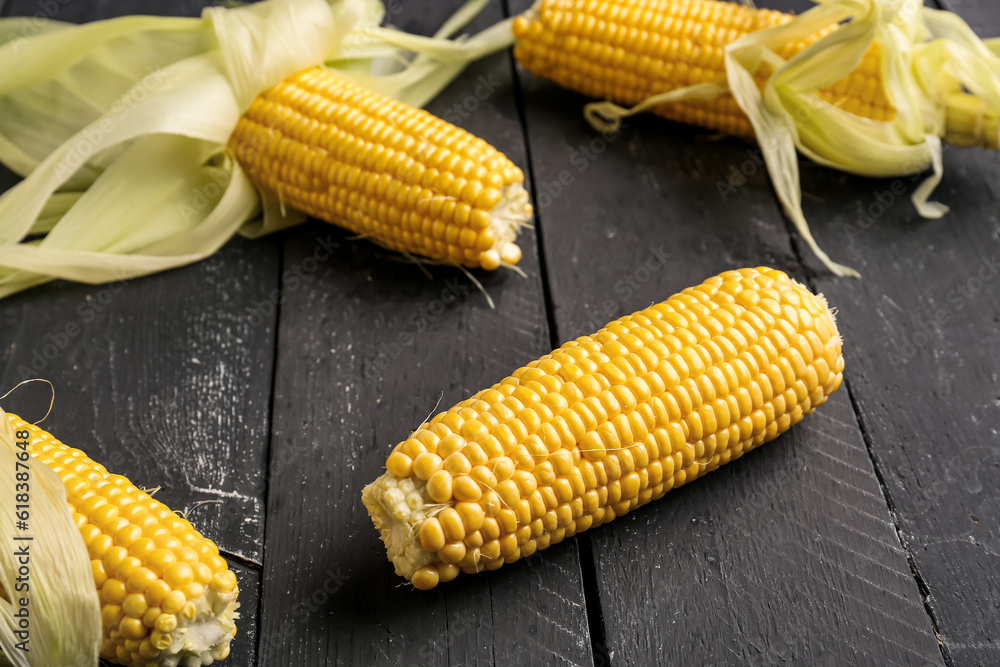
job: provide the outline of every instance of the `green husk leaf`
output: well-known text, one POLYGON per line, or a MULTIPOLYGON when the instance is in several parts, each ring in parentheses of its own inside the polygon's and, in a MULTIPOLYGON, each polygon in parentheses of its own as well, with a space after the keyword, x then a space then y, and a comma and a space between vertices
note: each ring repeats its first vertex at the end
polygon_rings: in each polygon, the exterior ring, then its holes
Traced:
POLYGON ((29 236, 45 235, 52 230, 55 226, 84 193, 80 191, 68 191, 54 194, 47 201, 41 213, 29 232, 29 236))
POLYGON ((321 62, 339 43, 360 17, 361 4, 352 2, 338 3, 334 11, 322 0, 292 2, 260 2, 234 10, 223 7, 212 7, 205 10, 204 16, 211 24, 218 38, 225 71, 240 109, 245 110, 260 92, 273 86, 289 75, 321 62))
POLYGON ((14 510, 18 485, 16 464, 24 456, 16 446, 15 432, 5 413, 0 408, 0 507, 5 508, 0 514, 0 585, 0 646, 6 659, 17 667, 34 667, 58 665, 97 665, 102 633, 99 598, 95 587, 87 548, 68 507, 65 487, 55 472, 32 458, 25 462, 29 469, 31 509, 28 532, 16 529, 14 510), (16 635, 19 620, 13 615, 21 609, 20 600, 23 596, 28 599, 30 631, 26 652, 16 647, 25 637, 16 635), (28 564, 31 590, 16 589, 21 564, 15 557, 15 550, 26 545, 30 552, 28 564), (32 541, 19 541, 15 538, 31 535, 32 541))
MULTIPOLYGON (((797 151, 820 164, 862 176, 883 178, 916 174, 930 168, 933 172, 910 197, 920 216, 937 219, 947 213, 947 207, 928 200, 943 175, 941 138, 946 135, 950 118, 949 97, 966 90, 983 100, 992 113, 1000 113, 1000 40, 981 41, 963 20, 952 13, 923 7, 920 0, 817 0, 817 6, 782 25, 747 34, 726 48, 727 85, 714 92, 732 94, 753 125, 778 198, 799 232, 826 266, 837 275, 858 275, 854 270, 834 262, 817 246, 802 210, 797 151), (887 97, 898 111, 893 121, 877 122, 857 116, 821 99, 816 92, 853 72, 875 40, 881 44, 881 74, 887 97), (824 28, 837 23, 841 26, 786 62, 776 54, 781 46, 811 37, 824 28), (765 63, 773 70, 762 91, 753 77, 765 63)), ((613 128, 620 119, 664 102, 711 99, 713 92, 702 85, 671 91, 626 110, 606 102, 588 104, 587 118, 599 129, 613 128)))
POLYGON ((200 19, 130 16, 78 26, 33 19, 0 19, 0 60, 18 65, 0 72, 0 161, 26 178, 0 198, 0 298, 56 278, 92 283, 129 279, 197 261, 213 253, 236 232, 254 238, 301 222, 306 216, 255 190, 227 151, 226 144, 242 110, 262 91, 295 72, 324 62, 380 92, 414 105, 423 105, 452 80, 468 61, 511 44, 509 25, 497 25, 471 39, 450 40, 485 4, 483 0, 470 0, 432 38, 410 38, 396 30, 380 27, 386 8, 376 0, 266 0, 248 6, 208 8, 200 19))

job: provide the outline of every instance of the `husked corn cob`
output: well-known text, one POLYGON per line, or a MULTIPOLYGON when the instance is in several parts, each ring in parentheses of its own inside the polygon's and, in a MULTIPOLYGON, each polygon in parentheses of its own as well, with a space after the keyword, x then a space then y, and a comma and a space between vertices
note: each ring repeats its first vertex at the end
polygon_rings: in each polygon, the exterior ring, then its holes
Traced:
POLYGON ((488 143, 430 114, 364 88, 326 69, 314 68, 293 75, 258 96, 240 120, 228 143, 240 164, 257 186, 278 196, 282 202, 315 217, 340 225, 396 250, 454 264, 490 270, 517 263, 522 253, 514 241, 518 230, 532 215, 522 171, 488 143))
POLYGON ((822 404, 842 381, 841 340, 826 302, 779 271, 764 267, 723 273, 651 307, 615 321, 593 335, 578 338, 518 370, 499 383, 429 420, 395 448, 386 461, 387 472, 363 490, 363 498, 397 572, 422 590, 452 579, 461 571, 471 573, 498 568, 628 512, 778 436, 822 404))
MULTIPOLYGON (((517 42, 513 53, 522 66, 537 75, 584 94, 630 106, 658 94, 701 83, 726 84, 724 54, 725 46, 750 32, 788 23, 793 17, 777 11, 747 7, 739 3, 704 0, 539 0, 531 10, 514 20, 513 29, 517 42)), ((860 116, 876 120, 892 120, 896 112, 885 96, 881 80, 879 46, 871 46, 860 66, 850 75, 818 93, 821 98, 860 116)), ((654 112, 669 119, 742 136, 753 136, 752 126, 732 96, 726 95, 710 101, 673 103, 656 106, 654 112)), ((787 60, 837 27, 833 26, 812 38, 784 46, 777 54, 787 60)), ((771 71, 766 63, 756 75, 761 87, 771 71)))
POLYGON ((27 449, 33 458, 51 468, 65 484, 70 508, 89 552, 95 585, 99 595, 104 633, 100 656, 108 661, 131 667, 190 667, 211 664, 228 656, 230 643, 236 632, 238 582, 214 543, 201 535, 188 520, 183 519, 122 476, 112 474, 81 451, 66 446, 45 431, 13 415, 7 415, 16 432, 28 432, 30 443, 27 449))

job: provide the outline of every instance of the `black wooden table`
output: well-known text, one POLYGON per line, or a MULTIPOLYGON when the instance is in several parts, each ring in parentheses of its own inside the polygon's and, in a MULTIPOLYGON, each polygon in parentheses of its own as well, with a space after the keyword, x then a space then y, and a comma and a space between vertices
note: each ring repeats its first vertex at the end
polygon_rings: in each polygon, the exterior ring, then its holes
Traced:
MULTIPOLYGON (((820 244, 834 259, 859 269, 864 279, 836 279, 821 267, 783 217, 753 145, 649 117, 632 118, 620 134, 601 138, 581 117, 583 98, 526 74, 504 52, 470 68, 429 107, 492 143, 526 169, 538 211, 535 229, 522 236, 524 278, 506 270, 480 277, 497 306, 493 311, 462 273, 438 267, 427 280, 417 267, 331 226, 315 222, 258 242, 234 240, 207 262, 113 287, 56 283, 0 302, 0 387, 9 388, 26 376, 46 376, 58 389, 50 430, 141 485, 162 487, 159 498, 180 511, 208 499, 191 517, 222 549, 240 578, 242 618, 230 665, 769 665, 1000 665, 1000 391, 996 356, 1000 346, 1000 158, 996 153, 950 149, 938 198, 953 208, 940 222, 917 218, 907 197, 917 183, 864 180, 802 163, 806 211, 820 244), (726 269, 764 264, 782 268, 825 294, 838 310, 847 361, 845 386, 821 410, 775 442, 640 511, 514 565, 421 592, 399 584, 361 502, 361 488, 381 473, 386 455, 442 399, 442 407, 462 399, 557 345, 726 269), (896 198, 872 219, 859 215, 889 193, 896 198), (316 248, 333 249, 328 261, 312 262, 316 248)), ((43 14, 77 22, 136 12, 198 15, 204 0, 4 1, 3 15, 43 14)), ((398 0, 389 4, 392 23, 427 34, 458 4, 398 0)), ((983 35, 1000 34, 1000 10, 994 0, 946 0, 983 35)), ((478 29, 527 7, 529 0, 495 1, 473 26, 478 29)), ((43 389, 27 387, 4 403, 9 410, 40 410, 43 389)), ((779 6, 805 9, 805 0, 779 6)))

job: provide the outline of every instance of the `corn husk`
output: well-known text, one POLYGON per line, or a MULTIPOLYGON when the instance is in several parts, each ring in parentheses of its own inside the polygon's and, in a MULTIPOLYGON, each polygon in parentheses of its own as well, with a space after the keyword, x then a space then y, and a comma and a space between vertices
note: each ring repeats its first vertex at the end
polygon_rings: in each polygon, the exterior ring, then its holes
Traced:
POLYGON ((623 118, 667 102, 704 100, 731 93, 752 123, 777 195, 786 213, 817 256, 837 275, 858 275, 853 269, 833 262, 816 243, 802 210, 797 151, 824 166, 859 175, 882 178, 932 172, 910 197, 918 213, 925 218, 939 218, 947 213, 947 206, 928 200, 943 176, 942 137, 970 145, 981 143, 995 147, 1000 105, 1000 44, 995 40, 981 41, 963 20, 952 13, 924 7, 920 0, 816 0, 817 6, 783 25, 753 32, 731 43, 726 50, 726 86, 697 85, 652 97, 627 110, 605 101, 588 105, 587 118, 601 130, 615 130, 623 118), (875 40, 881 44, 881 73, 888 99, 898 111, 893 121, 878 122, 862 118, 821 99, 816 92, 853 72, 875 40), (840 27, 787 61, 777 55, 778 47, 810 37, 838 22, 840 27), (773 71, 762 91, 755 83, 753 75, 766 63, 773 71))
POLYGON ((195 262, 210 255, 237 232, 253 238, 299 223, 305 218, 258 193, 225 148, 240 115, 256 95, 294 72, 320 64, 337 68, 372 89, 413 105, 424 105, 454 78, 469 60, 505 47, 512 39, 508 23, 501 23, 471 39, 449 39, 483 8, 487 0, 470 0, 433 38, 410 36, 383 25, 385 7, 376 0, 265 0, 249 6, 207 8, 201 18, 124 17, 77 26, 32 17, 0 19, 0 61, 9 65, 0 72, 0 161, 25 179, 0 198, 0 298, 55 278, 94 283, 123 280, 195 262))
POLYGON ((100 604, 85 543, 74 522, 63 483, 50 468, 24 455, 16 446, 15 434, 5 412, 0 412, 0 544, 0 646, 7 661, 17 667, 36 667, 60 665, 83 667, 97 665, 101 641, 100 604), (18 462, 28 466, 30 509, 27 532, 16 527, 17 486, 18 462), (29 550, 27 565, 21 564, 17 551, 25 547, 29 550), (21 598, 27 599, 27 628, 22 621, 21 598))

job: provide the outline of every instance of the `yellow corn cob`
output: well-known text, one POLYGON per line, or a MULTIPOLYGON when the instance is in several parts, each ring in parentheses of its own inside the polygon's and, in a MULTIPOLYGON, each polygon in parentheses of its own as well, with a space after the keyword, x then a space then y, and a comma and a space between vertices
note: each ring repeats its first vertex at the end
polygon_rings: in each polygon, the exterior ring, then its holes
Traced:
MULTIPOLYGON (((725 84, 724 47, 747 33, 789 22, 793 17, 773 10, 751 8, 741 4, 709 0, 540 0, 530 11, 514 20, 515 56, 520 64, 532 73, 589 96, 632 106, 654 95, 701 83, 725 84)), ((886 98, 881 84, 879 47, 874 44, 854 73, 818 93, 820 97, 855 114, 875 120, 893 120, 896 112, 886 98)), ((653 111, 669 119, 742 136, 753 136, 753 128, 730 94, 711 101, 662 104, 653 111)), ((777 54, 787 60, 837 26, 809 39, 783 47, 777 54)), ((771 71, 765 64, 756 74, 760 86, 771 71)))
POLYGON ((532 215, 522 171, 488 143, 428 113, 366 89, 324 69, 316 68, 297 73, 258 96, 241 118, 228 144, 255 185, 278 196, 284 204, 351 230, 394 249, 447 263, 492 270, 503 264, 516 264, 522 253, 514 241, 518 230, 532 215))
POLYGON ((498 568, 628 512, 778 436, 822 404, 842 383, 841 340, 826 302, 779 271, 764 267, 723 273, 647 309, 612 322, 592 336, 581 337, 518 370, 499 383, 431 419, 391 452, 386 463, 387 472, 363 490, 363 498, 398 573, 423 590, 454 578, 460 570, 471 573, 498 568))
POLYGON ((65 484, 70 507, 90 555, 95 585, 100 598, 104 634, 100 657, 128 667, 169 667, 211 664, 228 656, 230 643, 236 632, 238 582, 214 543, 198 533, 190 523, 121 476, 112 474, 78 450, 66 446, 45 431, 13 415, 7 415, 16 432, 28 432, 30 443, 27 449, 33 458, 51 468, 65 484))

